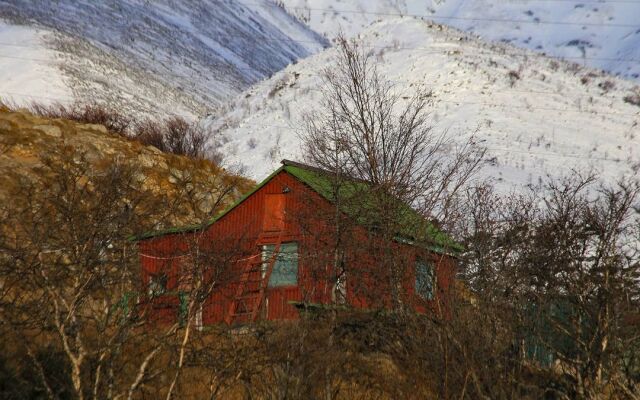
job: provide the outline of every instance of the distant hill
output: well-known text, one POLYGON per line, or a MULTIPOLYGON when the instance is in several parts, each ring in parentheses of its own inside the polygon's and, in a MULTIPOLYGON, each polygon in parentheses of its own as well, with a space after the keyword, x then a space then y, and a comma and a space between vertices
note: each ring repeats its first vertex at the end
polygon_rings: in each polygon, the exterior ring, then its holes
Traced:
POLYGON ((341 31, 350 36, 356 35, 375 21, 400 16, 422 18, 480 35, 487 40, 503 42, 574 61, 587 66, 604 69, 614 74, 640 81, 640 1, 599 1, 563 0, 559 1, 521 0, 354 0, 347 1, 333 0, 281 0, 286 8, 316 31, 331 38, 341 31))

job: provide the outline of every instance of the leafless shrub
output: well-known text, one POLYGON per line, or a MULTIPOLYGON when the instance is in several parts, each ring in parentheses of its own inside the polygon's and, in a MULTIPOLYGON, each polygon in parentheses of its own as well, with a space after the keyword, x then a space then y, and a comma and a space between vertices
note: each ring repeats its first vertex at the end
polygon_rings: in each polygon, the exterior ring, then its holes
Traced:
MULTIPOLYGON (((180 282, 181 301, 184 306, 178 319, 165 325, 154 322, 152 310, 158 303, 141 279, 139 255, 130 236, 154 229, 159 222, 185 212, 197 223, 203 223, 236 193, 240 179, 213 171, 206 181, 195 182, 188 168, 182 169, 171 196, 151 185, 140 185, 141 167, 130 160, 90 160, 85 154, 65 146, 44 156, 38 180, 15 179, 16 185, 2 191, 13 200, 0 204, 0 331, 1 373, 0 398, 128 398, 153 397, 177 398, 177 383, 187 368, 185 354, 198 324, 199 310, 237 251, 233 242, 229 247, 231 254, 220 248, 201 246, 197 233, 184 236, 182 252, 176 259, 188 257, 189 261, 181 270, 187 278, 180 282), (210 197, 208 210, 200 210, 202 196, 210 197)), ((165 262, 159 262, 159 270, 165 269, 165 262)), ((224 343, 212 334, 214 343, 224 343)))
POLYGON ((161 122, 146 120, 136 124, 132 137, 145 144, 154 146, 162 151, 197 159, 208 158, 212 157, 208 147, 209 142, 213 135, 211 131, 196 122, 190 122, 180 117, 173 117, 161 122))
POLYGON ((604 80, 598 84, 599 89, 600 88, 606 93, 615 88, 615 84, 613 81, 609 80, 604 80))
POLYGON ((632 93, 624 97, 623 100, 627 103, 638 106, 640 107, 640 88, 636 87, 632 93))
POLYGON ((275 83, 271 90, 267 93, 269 98, 273 98, 273 97, 287 86, 287 83, 288 77, 285 75, 275 83))
POLYGON ((482 188, 470 193, 468 219, 471 224, 466 232, 465 279, 473 290, 482 310, 514 346, 508 357, 515 366, 534 365, 555 381, 550 387, 549 382, 536 382, 525 376, 518 378, 554 393, 554 398, 597 399, 608 393, 617 398, 636 398, 640 390, 640 367, 637 350, 640 338, 628 333, 640 328, 637 309, 640 298, 637 282, 640 267, 637 239, 640 222, 634 209, 638 204, 638 186, 632 182, 620 182, 613 187, 595 186, 595 177, 574 174, 559 180, 549 179, 530 193, 506 197, 497 195, 489 188, 482 188))
POLYGON ((164 142, 164 136, 163 127, 156 121, 146 120, 136 124, 133 136, 135 139, 146 145, 151 145, 164 152, 168 152, 164 142))
POLYGON ((579 64, 574 62, 570 62, 565 64, 565 71, 571 73, 575 75, 576 74, 582 70, 584 68, 579 64))
MULTIPOLYGON (((217 163, 222 162, 222 156, 209 147, 214 134, 198 122, 192 122, 177 116, 162 120, 147 119, 139 122, 103 104, 95 103, 77 103, 69 106, 59 103, 55 103, 50 105, 33 102, 28 106, 27 111, 48 118, 61 118, 88 124, 96 124, 103 125, 109 132, 127 138, 136 140, 146 145, 151 145, 164 152, 185 156, 196 159, 208 159, 217 163)), ((3 102, 0 105, 9 110, 19 109, 19 105, 3 102)))
POLYGON ((182 118, 178 117, 174 117, 166 121, 166 131, 165 138, 169 151, 175 154, 185 155, 194 158, 201 158, 205 157, 207 149, 207 142, 211 136, 211 132, 204 128, 201 124, 188 122, 182 118))
POLYGON ((512 70, 508 72, 507 76, 511 87, 514 87, 516 82, 521 79, 521 76, 519 71, 512 70))
POLYGON ((111 132, 122 136, 126 136, 133 120, 117 110, 100 103, 77 103, 67 106, 61 103, 54 103, 49 105, 33 102, 26 108, 33 114, 49 118, 61 118, 89 124, 98 124, 103 125, 111 132))
POLYGON ((586 85, 591 82, 591 80, 597 77, 598 75, 592 72, 588 72, 588 73, 582 76, 580 80, 583 85, 586 85))

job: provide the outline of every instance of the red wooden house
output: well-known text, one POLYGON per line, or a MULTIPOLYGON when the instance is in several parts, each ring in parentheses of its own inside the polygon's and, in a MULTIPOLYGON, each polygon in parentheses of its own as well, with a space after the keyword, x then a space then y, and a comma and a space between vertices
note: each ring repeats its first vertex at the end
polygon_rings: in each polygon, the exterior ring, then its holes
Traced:
POLYGON ((393 297, 421 312, 446 313, 448 292, 454 277, 456 244, 408 207, 406 229, 402 229, 387 246, 382 245, 373 228, 364 223, 346 206, 336 204, 330 173, 309 166, 285 160, 282 166, 236 203, 204 225, 147 234, 138 238, 143 281, 151 311, 158 318, 171 321, 179 318, 185 295, 193 289, 195 272, 201 285, 209 287, 198 314, 199 322, 205 325, 224 322, 231 324, 254 321, 258 319, 282 320, 299 318, 299 307, 338 303, 361 308, 378 308, 391 306, 391 272, 381 265, 380 260, 392 253, 393 264, 400 268, 401 295, 393 297), (378 254, 384 247, 386 254, 378 254))

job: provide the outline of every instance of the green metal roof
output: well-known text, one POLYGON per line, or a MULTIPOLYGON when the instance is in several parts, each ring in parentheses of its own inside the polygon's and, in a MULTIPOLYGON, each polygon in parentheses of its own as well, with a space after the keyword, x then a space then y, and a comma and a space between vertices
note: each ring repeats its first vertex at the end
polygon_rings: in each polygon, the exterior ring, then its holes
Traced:
MULTIPOLYGON (((193 232, 206 228, 222 218, 246 199, 265 185, 280 172, 285 171, 305 184, 330 202, 335 202, 334 189, 331 175, 325 171, 309 166, 286 160, 282 160, 283 165, 272 173, 254 188, 225 210, 202 225, 195 225, 145 233, 131 239, 137 241, 170 234, 186 233, 193 232)), ((440 230, 433 224, 429 222, 408 205, 400 204, 401 212, 400 230, 397 234, 396 240, 413 245, 424 247, 439 253, 457 252, 462 250, 462 246, 440 230)), ((355 180, 345 180, 340 189, 345 196, 358 195, 368 187, 367 183, 355 180)), ((344 212, 348 215, 354 216, 347 206, 344 212)))
MULTIPOLYGON (((462 251, 463 247, 427 220, 408 205, 398 202, 401 220, 397 222, 401 229, 397 233, 396 240, 413 245, 423 246, 439 253, 462 251)), ((331 182, 332 176, 326 172, 315 168, 284 160, 284 170, 294 176, 331 202, 335 201, 335 189, 331 182)), ((366 195, 366 190, 369 186, 366 182, 355 180, 346 180, 340 185, 341 194, 347 198, 351 196, 356 196, 361 204, 367 202, 366 195)), ((343 211, 347 214, 355 217, 347 205, 343 211)))

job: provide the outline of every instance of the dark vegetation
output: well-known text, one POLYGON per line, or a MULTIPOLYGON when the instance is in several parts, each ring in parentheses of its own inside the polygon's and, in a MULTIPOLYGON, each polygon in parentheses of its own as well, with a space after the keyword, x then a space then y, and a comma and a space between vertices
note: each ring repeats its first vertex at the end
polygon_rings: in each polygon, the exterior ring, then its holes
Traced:
POLYGON ((521 74, 519 71, 511 70, 507 73, 508 80, 509 78, 510 87, 514 87, 517 81, 521 79, 521 74))
POLYGON ((214 161, 220 161, 220 155, 215 153, 208 147, 213 136, 211 132, 198 123, 189 122, 180 117, 172 117, 161 122, 146 120, 135 124, 132 137, 141 142, 148 145, 152 145, 164 152, 187 156, 193 158, 209 158, 214 161))
POLYGON ((622 99, 626 102, 633 105, 640 106, 640 88, 636 88, 633 93, 626 96, 622 99))
POLYGON ((615 84, 613 81, 609 80, 605 80, 598 83, 598 87, 600 88, 606 93, 614 89, 615 89, 615 84))
POLYGON ((54 103, 49 105, 33 102, 26 108, 33 114, 53 119, 57 118, 61 118, 89 124, 97 124, 104 125, 110 133, 126 136, 132 125, 132 119, 123 115, 118 111, 101 104, 96 103, 92 104, 75 104, 68 106, 58 103, 54 103))
MULTIPOLYGON (((89 189, 69 184, 84 174, 72 162, 53 166, 57 172, 44 198, 27 189, 13 194, 17 205, 3 206, 0 269, 0 332, 3 338, 0 367, 2 397, 10 399, 37 398, 200 398, 367 399, 372 398, 465 399, 564 399, 637 398, 640 388, 638 253, 637 187, 622 185, 600 190, 594 182, 574 176, 523 196, 499 197, 486 187, 464 190, 459 197, 463 217, 448 218, 466 247, 459 260, 460 276, 452 302, 450 319, 433 312, 422 316, 394 301, 393 307, 359 311, 344 306, 336 295, 336 307, 306 310, 300 322, 262 323, 242 329, 224 326, 196 327, 198 306, 237 255, 201 252, 189 265, 193 286, 183 288, 187 301, 179 319, 167 324, 156 324, 145 310, 149 300, 139 278, 137 255, 127 236, 148 229, 146 218, 153 214, 171 212, 167 204, 156 204, 129 180, 132 172, 122 168, 104 172, 89 189), (599 192, 595 199, 589 192, 590 188, 599 192), (132 205, 124 208, 122 197, 132 205)), ((353 246, 366 249, 369 243, 344 241, 333 250, 348 253, 353 246)), ((384 266, 399 268, 382 249, 373 249, 384 266)), ((375 275, 381 285, 394 274, 375 275)), ((348 277, 359 273, 348 268, 338 270, 348 277)), ((191 254, 198 246, 195 240, 183 254, 191 254)), ((349 220, 338 225, 348 235, 349 220)), ((375 286, 369 296, 377 297, 375 286)))

